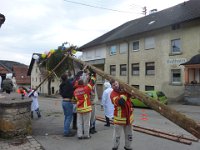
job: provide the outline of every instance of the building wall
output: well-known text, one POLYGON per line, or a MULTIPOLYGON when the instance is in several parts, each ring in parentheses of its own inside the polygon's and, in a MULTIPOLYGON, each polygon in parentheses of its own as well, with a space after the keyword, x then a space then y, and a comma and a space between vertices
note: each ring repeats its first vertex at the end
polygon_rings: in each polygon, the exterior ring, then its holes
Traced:
MULTIPOLYGON (((85 51, 83 51, 82 58, 82 60, 87 62, 102 70, 104 70, 105 66, 104 59, 105 61, 106 55, 106 47, 105 45, 103 46, 98 46, 90 48, 85 51), (98 61, 91 61, 93 60, 100 60, 98 61)), ((101 99, 103 91, 103 87, 104 79, 100 76, 97 75, 97 80, 96 85, 98 97, 99 101, 101 99)))
MULTIPOLYGON (((42 75, 37 64, 38 63, 34 63, 31 74, 31 86, 32 88, 36 88, 45 78, 46 77, 42 75)), ((59 89, 60 79, 55 77, 54 81, 51 82, 51 89, 54 88, 54 93, 51 94, 53 95, 57 93, 58 93, 59 89)), ((40 87, 38 90, 39 93, 44 94, 46 95, 48 92, 48 81, 46 80, 40 87)), ((52 90, 51 91, 52 93, 52 90)))
POLYGON ((31 77, 27 76, 28 68, 27 66, 13 66, 13 71, 15 76, 16 82, 18 86, 21 85, 30 86, 31 83, 30 78, 31 77))
POLYGON ((97 46, 99 47, 95 47, 88 49, 86 50, 88 51, 84 51, 82 55, 82 60, 84 61, 88 61, 98 59, 102 59, 106 58, 106 50, 104 46, 97 46))
MULTIPOLYGON (((134 36, 128 39, 126 43, 127 43, 128 47, 127 51, 129 51, 129 85, 139 85, 139 90, 144 91, 146 85, 150 86, 154 86, 154 89, 163 91, 170 99, 175 99, 177 100, 183 96, 184 90, 184 68, 180 64, 185 62, 189 60, 193 56, 199 53, 200 45, 200 20, 194 21, 181 24, 180 29, 172 30, 171 27, 168 27, 154 31, 134 36), (181 53, 175 55, 171 53, 171 40, 180 38, 181 53), (177 84, 172 84, 171 79, 171 69, 181 69, 181 82, 177 84), (155 62, 155 75, 145 75, 145 62, 155 62), (155 41, 155 48, 151 49, 145 50, 144 46, 144 42, 146 37, 154 37, 155 41), (138 76, 131 76, 131 63, 139 63, 140 72, 138 76), (132 45, 133 41, 136 41, 139 40, 139 44, 140 46, 139 51, 132 51, 132 45)), ((123 44, 125 42, 118 42, 107 46, 106 60, 105 67, 105 72, 110 74, 110 65, 116 65, 116 77, 124 81, 124 82, 128 82, 128 76, 120 76, 120 64, 128 64, 128 52, 121 54, 119 52, 120 48, 120 44, 123 44), (117 51, 116 55, 110 55, 110 46, 115 45, 117 46, 117 51)))

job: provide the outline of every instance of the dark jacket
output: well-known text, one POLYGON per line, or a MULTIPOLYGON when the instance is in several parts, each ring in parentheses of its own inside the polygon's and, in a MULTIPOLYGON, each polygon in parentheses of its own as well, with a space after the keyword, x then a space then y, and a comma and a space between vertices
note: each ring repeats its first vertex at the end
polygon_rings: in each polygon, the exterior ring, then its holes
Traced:
POLYGON ((59 92, 63 99, 64 98, 68 98, 72 99, 74 90, 72 83, 70 80, 65 80, 67 81, 63 81, 60 85, 59 88, 59 92))
POLYGON ((12 91, 13 89, 13 84, 11 79, 7 78, 4 80, 3 79, 2 86, 3 90, 8 91, 12 91))

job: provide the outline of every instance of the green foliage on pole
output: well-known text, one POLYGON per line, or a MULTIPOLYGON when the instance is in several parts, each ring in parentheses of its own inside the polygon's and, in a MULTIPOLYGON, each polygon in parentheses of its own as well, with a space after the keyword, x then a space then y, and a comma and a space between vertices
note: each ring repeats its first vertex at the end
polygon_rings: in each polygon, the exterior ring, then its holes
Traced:
MULTIPOLYGON (((50 51, 45 57, 41 57, 39 61, 39 67, 43 69, 41 70, 45 70, 45 72, 50 73, 54 68, 65 56, 64 54, 69 54, 70 56, 74 55, 71 53, 75 50, 77 50, 77 46, 74 46, 72 45, 68 47, 67 48, 63 46, 59 46, 58 49, 57 49, 52 52, 50 51)), ((61 75, 65 73, 68 70, 72 70, 73 68, 73 60, 71 59, 67 59, 61 63, 54 71, 54 75, 58 76, 56 77, 61 77, 61 75)))

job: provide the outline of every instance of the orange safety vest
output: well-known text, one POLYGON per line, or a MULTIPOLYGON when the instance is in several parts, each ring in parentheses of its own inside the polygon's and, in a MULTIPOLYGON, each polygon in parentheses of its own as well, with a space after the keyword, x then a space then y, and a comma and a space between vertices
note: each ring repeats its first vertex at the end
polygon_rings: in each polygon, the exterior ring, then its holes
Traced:
MULTIPOLYGON (((90 94, 94 85, 92 82, 88 83, 86 86, 82 85, 78 85, 74 92, 75 99, 77 100, 77 111, 78 113, 82 113, 91 112, 92 111, 90 98, 90 94)), ((93 78, 94 81, 97 79, 93 78)))
POLYGON ((26 92, 26 91, 22 89, 19 89, 18 88, 17 93, 22 94, 24 94, 25 96, 26 92))
POLYGON ((111 93, 110 97, 112 102, 114 105, 114 124, 123 125, 129 125, 133 123, 134 119, 133 114, 133 110, 131 102, 130 97, 126 92, 117 92, 113 90, 111 93), (126 106, 122 107, 118 104, 118 102, 120 98, 123 98, 125 101, 125 105, 126 106))

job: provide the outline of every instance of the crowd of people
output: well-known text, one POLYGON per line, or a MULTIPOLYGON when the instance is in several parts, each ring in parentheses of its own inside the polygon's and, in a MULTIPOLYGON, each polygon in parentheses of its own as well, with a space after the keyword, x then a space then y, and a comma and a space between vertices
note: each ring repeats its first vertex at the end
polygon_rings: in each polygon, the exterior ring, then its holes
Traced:
MULTIPOLYGON (((59 88, 60 94, 62 97, 62 105, 65 118, 64 119, 64 137, 70 137, 75 136, 76 133, 73 133, 70 128, 71 121, 73 123, 72 127, 77 130, 77 136, 79 140, 86 139, 90 139, 92 134, 96 133, 95 104, 98 99, 96 87, 95 83, 96 81, 96 73, 86 67, 77 73, 73 79, 70 72, 68 72, 61 77, 61 83, 59 88)), ((114 124, 113 141, 113 146, 112 150, 117 150, 119 146, 120 142, 121 131, 124 131, 125 140, 125 144, 124 149, 127 150, 133 150, 131 145, 132 141, 132 132, 133 114, 133 110, 129 94, 122 90, 117 80, 111 80, 110 82, 106 81, 104 84, 104 90, 102 95, 102 99, 101 106, 103 107, 106 121, 105 127, 110 127, 110 121, 112 120, 114 124)))
MULTIPOLYGON (((98 100, 96 85, 96 73, 86 66, 81 70, 74 76, 69 72, 67 72, 61 76, 61 83, 59 87, 59 93, 62 98, 62 107, 64 115, 64 130, 63 135, 66 137, 72 137, 76 135, 70 128, 71 124, 73 129, 77 130, 77 136, 79 140, 86 139, 90 139, 92 134, 96 133, 96 119, 95 115, 96 103, 98 100)), ((120 142, 121 132, 123 129, 124 133, 125 143, 124 150, 133 150, 131 145, 132 141, 132 124, 134 119, 133 116, 133 109, 130 98, 130 95, 121 88, 118 81, 114 80, 109 81, 105 81, 104 86, 104 90, 102 96, 101 105, 103 108, 106 122, 105 126, 110 128, 110 121, 112 120, 114 124, 113 141, 113 146, 112 150, 118 150, 120 142)), ((24 99, 25 96, 32 98, 31 111, 31 118, 33 118, 35 112, 40 119, 41 115, 39 108, 38 97, 38 92, 34 89, 27 89, 23 87, 19 87, 17 91, 21 95, 21 99, 24 99)), ((12 90, 13 86, 12 82, 8 77, 3 81, 2 86, 3 90, 9 95, 12 90)))
POLYGON ((73 126, 72 124, 73 129, 77 129, 77 134, 79 139, 88 139, 90 138, 90 134, 93 134, 97 132, 95 126, 95 104, 97 97, 95 84, 96 78, 96 76, 94 72, 92 72, 85 68, 77 73, 74 78, 72 76, 70 72, 68 72, 62 75, 61 79, 61 83, 59 88, 59 92, 62 97, 62 106, 65 118, 64 119, 64 136, 66 137, 70 137, 75 135, 74 133, 70 131, 70 125, 72 121, 73 126))

